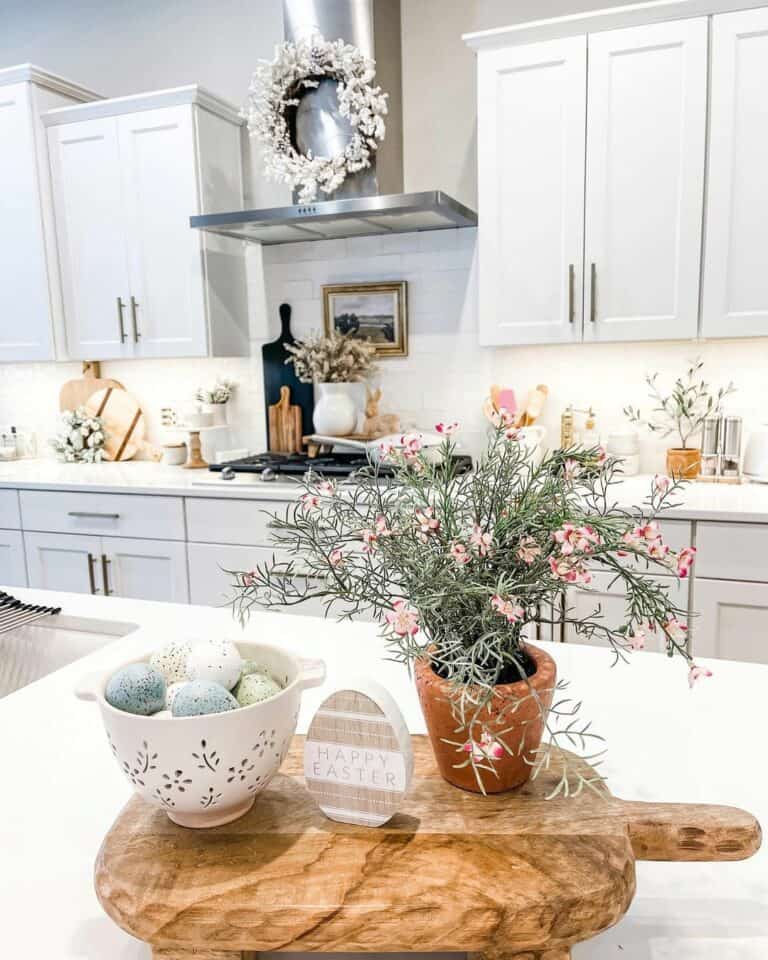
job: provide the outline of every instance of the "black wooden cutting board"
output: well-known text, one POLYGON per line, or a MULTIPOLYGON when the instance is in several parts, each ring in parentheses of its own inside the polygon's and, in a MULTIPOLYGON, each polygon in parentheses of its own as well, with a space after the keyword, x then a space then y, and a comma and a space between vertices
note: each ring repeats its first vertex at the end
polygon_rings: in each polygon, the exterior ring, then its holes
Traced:
POLYGON ((291 344, 296 342, 290 330, 291 306, 285 302, 279 306, 281 325, 281 332, 278 338, 262 347, 266 426, 267 432, 267 449, 270 448, 268 408, 280 401, 280 388, 287 385, 290 389, 290 403, 300 406, 302 413, 302 430, 304 436, 313 433, 312 415, 314 403, 314 393, 312 384, 301 383, 296 376, 293 365, 284 363, 290 355, 286 348, 286 344, 291 344))

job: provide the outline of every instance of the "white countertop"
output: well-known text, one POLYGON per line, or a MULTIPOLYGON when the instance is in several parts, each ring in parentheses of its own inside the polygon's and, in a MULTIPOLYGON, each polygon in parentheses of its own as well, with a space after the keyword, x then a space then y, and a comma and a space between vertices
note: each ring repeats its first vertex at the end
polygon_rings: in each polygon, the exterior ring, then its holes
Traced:
MULTIPOLYGON (((238 475, 233 481, 223 481, 216 475, 204 470, 187 470, 181 467, 170 467, 145 461, 95 464, 64 464, 50 458, 0 462, 0 488, 62 490, 195 497, 224 497, 271 500, 289 500, 299 491, 296 482, 281 480, 265 483, 255 475, 238 475)), ((666 512, 667 517, 682 519, 768 523, 768 484, 746 483, 739 485, 699 483, 689 483, 677 498, 679 505, 666 512)), ((647 498, 652 478, 648 474, 622 480, 613 487, 613 496, 621 507, 634 507, 647 498)))
MULTIPOLYGON (((15 594, 35 602, 58 603, 66 614, 136 623, 140 630, 0 701, 0 905, 2 955, 17 960, 50 957, 59 960, 148 960, 148 950, 116 927, 102 912, 93 893, 92 866, 99 844, 130 792, 107 746, 96 705, 76 700, 71 690, 83 673, 124 660, 173 634, 240 633, 228 610, 15 589, 15 594)), ((544 644, 558 662, 559 675, 571 679, 570 695, 584 700, 582 716, 608 738, 609 752, 603 768, 614 794, 630 799, 724 803, 744 807, 768 824, 768 778, 760 747, 768 666, 711 660, 714 676, 689 692, 685 664, 651 653, 637 654, 631 664, 610 668, 611 654, 598 648, 544 644)), ((573 951, 573 960, 764 960, 768 955, 768 850, 744 862, 708 864, 638 863, 637 895, 626 917, 613 929, 573 951)), ((415 692, 404 667, 381 658, 385 647, 371 624, 326 621, 266 612, 254 616, 247 630, 263 640, 286 645, 303 654, 324 657, 330 671, 325 687, 305 692, 298 731, 306 731, 311 714, 345 669, 374 675, 395 695, 413 732, 425 731, 415 692)))

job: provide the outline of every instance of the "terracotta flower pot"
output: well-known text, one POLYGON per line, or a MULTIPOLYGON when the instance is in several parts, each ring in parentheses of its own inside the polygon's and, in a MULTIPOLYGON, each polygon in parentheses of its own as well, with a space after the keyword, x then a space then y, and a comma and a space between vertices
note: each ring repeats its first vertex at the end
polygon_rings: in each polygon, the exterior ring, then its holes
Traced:
POLYGON ((666 454, 666 469, 668 474, 676 479, 694 479, 699 475, 701 467, 701 450, 697 448, 669 448, 666 454))
POLYGON ((525 681, 499 685, 495 688, 492 700, 478 718, 485 728, 487 738, 482 740, 479 725, 471 738, 469 730, 458 730, 451 700, 451 684, 437 675, 428 660, 420 660, 415 667, 415 680, 431 743, 441 775, 451 784, 473 792, 482 793, 472 764, 456 767, 466 762, 468 753, 473 750, 478 761, 494 767, 495 773, 478 769, 486 793, 498 793, 519 787, 528 780, 532 772, 531 762, 542 737, 546 715, 551 705, 556 679, 556 665, 553 659, 541 649, 528 644, 526 650, 536 663, 536 672, 525 681), (512 755, 501 748, 498 740, 492 738, 495 732, 509 748, 512 755), (516 710, 510 705, 524 698, 516 710), (529 695, 536 692, 538 698, 529 695))

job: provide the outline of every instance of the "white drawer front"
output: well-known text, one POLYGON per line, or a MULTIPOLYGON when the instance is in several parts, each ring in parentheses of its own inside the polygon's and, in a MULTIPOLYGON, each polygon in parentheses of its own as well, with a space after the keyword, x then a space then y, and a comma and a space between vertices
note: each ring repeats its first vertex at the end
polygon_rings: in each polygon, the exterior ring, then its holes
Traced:
POLYGON ((36 491, 22 490, 20 494, 21 512, 24 529, 37 531, 172 540, 185 540, 185 530, 182 499, 175 497, 72 492, 64 491, 36 491))
POLYGON ((0 528, 9 529, 21 529, 20 513, 18 503, 18 491, 10 489, 2 489, 0 492, 0 528))
POLYGON ((197 542, 221 544, 271 546, 269 523, 272 515, 284 516, 290 502, 194 498, 187 498, 186 505, 188 540, 197 542))
POLYGON ((696 576, 702 578, 748 581, 768 583, 768 554, 765 549, 768 544, 768 524, 698 522, 697 528, 697 543, 696 576))

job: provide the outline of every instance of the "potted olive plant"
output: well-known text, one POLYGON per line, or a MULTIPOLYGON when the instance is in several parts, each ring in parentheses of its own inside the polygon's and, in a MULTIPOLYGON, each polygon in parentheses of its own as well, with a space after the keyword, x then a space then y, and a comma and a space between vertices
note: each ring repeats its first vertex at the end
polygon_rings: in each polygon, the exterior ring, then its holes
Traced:
MULTIPOLYGON (((693 561, 693 547, 674 553, 662 540, 656 517, 679 485, 663 476, 652 484, 645 506, 629 512, 611 504, 611 485, 618 466, 598 449, 558 451, 535 465, 514 429, 500 425, 491 437, 488 450, 474 471, 460 475, 452 465, 454 425, 436 427, 444 436, 442 466, 426 461, 418 434, 404 437, 402 447, 384 453, 394 460, 394 477, 383 477, 375 465, 361 472, 355 485, 341 488, 318 476, 305 479, 300 498, 272 521, 276 544, 288 560, 273 559, 249 571, 233 573, 236 610, 245 618, 253 605, 295 605, 316 597, 350 617, 365 610, 381 623, 396 657, 412 667, 434 750, 443 778, 468 790, 495 792, 516 787, 536 773, 560 746, 576 746, 589 753, 595 735, 575 715, 576 705, 559 695, 554 659, 529 641, 535 624, 569 623, 584 637, 607 640, 618 659, 643 647, 647 629, 662 632, 669 655, 677 653, 689 663, 689 682, 708 672, 693 663, 686 646, 685 614, 672 600, 662 579, 649 576, 654 567, 684 578, 693 561), (588 590, 595 570, 609 572, 626 592, 625 622, 614 628, 603 621, 596 601, 594 614, 576 617, 563 597, 571 584, 588 590), (550 744, 541 748, 543 733, 550 744)), ((579 787, 571 780, 565 752, 566 769, 559 787, 566 792, 579 787)))
POLYGON ((679 437, 680 445, 668 449, 666 455, 666 471, 671 476, 686 479, 693 479, 699 475, 701 467, 701 449, 690 441, 700 432, 706 418, 720 413, 722 400, 736 389, 732 383, 713 392, 711 386, 699 375, 704 362, 700 358, 690 365, 684 376, 676 379, 669 394, 662 393, 657 384, 658 372, 645 377, 654 405, 648 418, 644 418, 638 408, 627 406, 623 412, 632 423, 646 426, 653 433, 665 437, 675 434, 679 437))
POLYGON ((285 363, 291 363, 300 382, 315 384, 317 399, 313 413, 314 428, 316 433, 334 436, 346 436, 354 432, 357 419, 357 407, 354 397, 354 385, 366 379, 375 369, 375 347, 370 341, 334 332, 327 336, 316 333, 302 341, 286 345, 286 349, 291 355, 285 363))

